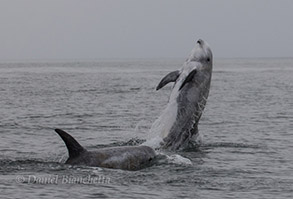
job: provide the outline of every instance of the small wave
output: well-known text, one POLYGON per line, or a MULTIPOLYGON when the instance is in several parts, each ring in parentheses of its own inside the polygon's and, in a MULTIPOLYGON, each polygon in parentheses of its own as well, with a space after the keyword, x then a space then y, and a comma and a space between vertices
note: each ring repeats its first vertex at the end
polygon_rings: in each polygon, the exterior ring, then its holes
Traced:
POLYGON ((201 148, 216 148, 220 147, 225 148, 256 148, 254 149, 262 148, 262 146, 255 144, 236 143, 226 142, 216 142, 214 143, 202 143, 201 148))
POLYGON ((116 142, 111 144, 107 146, 104 147, 117 146, 136 146, 141 144, 145 142, 145 141, 144 139, 132 138, 128 141, 126 142, 116 142))
POLYGON ((2 172, 6 174, 10 172, 14 173, 16 171, 41 171, 45 169, 53 170, 57 170, 61 169, 61 171, 63 166, 64 168, 64 164, 57 162, 47 161, 40 159, 2 159, 0 162, 0 173, 2 173, 2 172))
POLYGON ((115 142, 108 144, 101 144, 89 147, 89 149, 103 148, 110 147, 128 146, 136 146, 141 144, 145 142, 147 140, 135 138, 132 138, 128 141, 115 142))

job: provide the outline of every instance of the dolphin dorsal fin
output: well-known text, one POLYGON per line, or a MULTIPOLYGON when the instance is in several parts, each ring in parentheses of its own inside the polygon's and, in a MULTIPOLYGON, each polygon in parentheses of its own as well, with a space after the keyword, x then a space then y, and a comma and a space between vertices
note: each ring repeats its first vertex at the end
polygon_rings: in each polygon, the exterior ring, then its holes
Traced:
POLYGON ((179 76, 180 74, 181 73, 177 70, 172 72, 171 72, 166 75, 160 82, 156 88, 156 90, 158 90, 165 86, 167 84, 171 82, 175 82, 179 76))
POLYGON ((59 135, 62 139, 66 145, 68 150, 69 156, 69 158, 73 158, 77 157, 81 154, 86 151, 73 137, 64 131, 60 129, 55 129, 55 130, 59 135))

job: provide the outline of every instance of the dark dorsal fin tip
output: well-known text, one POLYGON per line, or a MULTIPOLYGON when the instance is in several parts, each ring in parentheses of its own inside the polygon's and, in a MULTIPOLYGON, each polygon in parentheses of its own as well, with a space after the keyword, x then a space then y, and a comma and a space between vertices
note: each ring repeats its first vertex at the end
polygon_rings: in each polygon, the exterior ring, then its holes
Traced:
POLYGON ((64 131, 60 129, 55 129, 56 133, 58 133, 60 137, 61 137, 65 144, 68 150, 69 156, 69 158, 73 158, 77 157, 82 153, 86 151, 73 137, 64 131))

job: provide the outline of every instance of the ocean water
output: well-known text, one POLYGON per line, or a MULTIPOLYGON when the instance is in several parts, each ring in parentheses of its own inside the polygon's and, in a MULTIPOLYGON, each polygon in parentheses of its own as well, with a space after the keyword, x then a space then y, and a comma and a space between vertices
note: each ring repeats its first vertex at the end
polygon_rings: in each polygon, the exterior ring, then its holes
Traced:
POLYGON ((202 143, 199 148, 173 153, 161 153, 153 166, 137 171, 127 171, 81 166, 64 165, 67 155, 67 150, 61 138, 54 132, 54 128, 61 128, 67 131, 85 147, 91 150, 106 146, 135 145, 147 140, 149 128, 167 104, 171 88, 171 84, 159 91, 155 91, 156 86, 164 75, 180 67, 185 59, 161 60, 109 60, 92 62, 20 63, 0 63, 0 198, 164 198, 268 198, 290 199, 293 195, 293 59, 215 59, 210 95, 199 125, 202 143))

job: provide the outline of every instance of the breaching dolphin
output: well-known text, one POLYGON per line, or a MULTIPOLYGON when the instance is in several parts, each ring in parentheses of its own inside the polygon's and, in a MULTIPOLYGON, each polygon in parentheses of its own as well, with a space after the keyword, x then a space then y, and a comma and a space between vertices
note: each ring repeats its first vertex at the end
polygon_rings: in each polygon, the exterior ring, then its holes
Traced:
POLYGON ((69 157, 65 163, 73 165, 82 165, 100 167, 119 169, 128 170, 137 170, 145 167, 150 165, 152 161, 155 156, 155 151, 151 147, 145 146, 132 146, 110 147, 102 148, 95 151, 88 151, 83 147, 70 135, 64 131, 60 129, 54 129, 60 136, 63 140, 68 150, 69 157))
POLYGON ((153 134, 158 134, 160 137, 160 147, 171 150, 176 150, 185 148, 188 144, 192 136, 198 135, 198 123, 206 104, 209 93, 212 71, 213 59, 212 52, 208 44, 204 40, 199 39, 181 69, 171 72, 165 76, 157 86, 156 90, 160 89, 170 82, 175 82, 166 108, 152 126, 150 132, 153 134))

